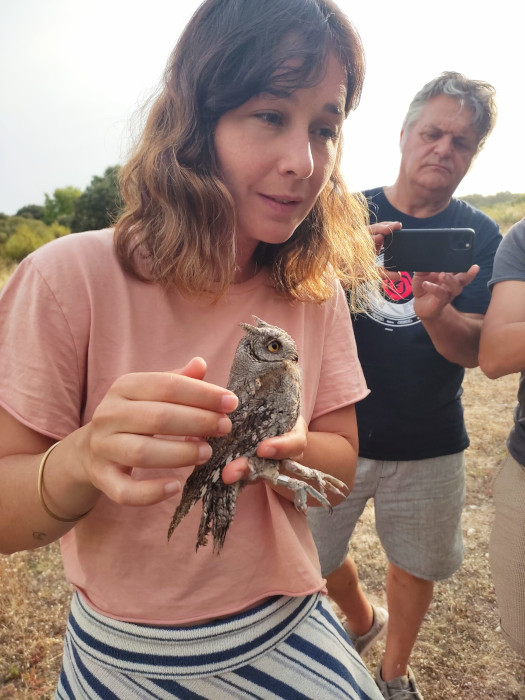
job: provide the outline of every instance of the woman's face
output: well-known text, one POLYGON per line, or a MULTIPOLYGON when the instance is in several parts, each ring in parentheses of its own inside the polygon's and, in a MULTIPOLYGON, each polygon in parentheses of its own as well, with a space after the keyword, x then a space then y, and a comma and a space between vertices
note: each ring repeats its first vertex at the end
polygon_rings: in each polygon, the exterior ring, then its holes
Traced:
POLYGON ((222 178, 234 200, 237 220, 238 264, 241 270, 247 265, 259 241, 274 244, 285 242, 305 218, 328 181, 336 161, 344 115, 347 86, 345 73, 340 63, 330 54, 323 79, 316 86, 296 89, 284 98, 264 93, 250 99, 239 107, 225 113, 218 121, 214 135, 214 142, 222 178))

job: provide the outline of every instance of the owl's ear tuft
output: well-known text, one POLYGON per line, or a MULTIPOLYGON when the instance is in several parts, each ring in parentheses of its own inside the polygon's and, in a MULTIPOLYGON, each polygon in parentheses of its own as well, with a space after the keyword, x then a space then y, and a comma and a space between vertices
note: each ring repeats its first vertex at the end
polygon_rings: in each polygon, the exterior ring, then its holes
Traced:
POLYGON ((257 325, 255 326, 242 322, 238 325, 246 331, 253 331, 262 328, 268 328, 273 327, 269 324, 253 314, 253 318, 257 325))

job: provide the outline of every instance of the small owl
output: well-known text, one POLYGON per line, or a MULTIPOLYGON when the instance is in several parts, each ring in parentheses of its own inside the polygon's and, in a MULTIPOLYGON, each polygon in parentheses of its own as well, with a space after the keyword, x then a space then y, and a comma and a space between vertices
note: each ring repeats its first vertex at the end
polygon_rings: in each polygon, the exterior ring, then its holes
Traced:
POLYGON ((173 516, 168 532, 168 541, 177 526, 197 501, 202 498, 202 513, 196 547, 205 545, 210 531, 213 538, 215 551, 219 553, 224 543, 227 532, 234 516, 239 490, 249 481, 263 479, 295 491, 294 504, 299 511, 306 512, 307 494, 312 495, 325 506, 331 508, 324 492, 326 488, 341 495, 346 488, 345 484, 334 477, 289 460, 282 461, 261 458, 256 455, 257 446, 264 439, 290 431, 296 423, 300 413, 301 379, 295 342, 285 331, 254 316, 257 326, 241 323, 245 332, 236 350, 227 386, 239 399, 238 407, 229 415, 233 428, 227 436, 209 439, 213 454, 207 462, 194 468, 185 484, 180 502, 173 516), (223 484, 221 473, 226 464, 240 456, 247 456, 251 474, 247 480, 230 485, 223 484), (317 489, 307 483, 280 473, 279 466, 287 471, 315 481, 317 489))

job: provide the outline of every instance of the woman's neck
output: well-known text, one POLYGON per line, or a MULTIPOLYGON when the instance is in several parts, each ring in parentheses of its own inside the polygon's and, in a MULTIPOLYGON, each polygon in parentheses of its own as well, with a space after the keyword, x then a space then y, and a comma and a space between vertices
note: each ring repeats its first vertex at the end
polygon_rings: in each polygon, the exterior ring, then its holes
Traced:
POLYGON ((241 248, 243 249, 238 248, 236 255, 236 270, 234 278, 234 283, 239 284, 247 281, 253 277, 258 271, 258 267, 256 262, 254 259, 254 255, 257 245, 252 246, 241 248))
POLYGON ((257 264, 252 260, 250 260, 249 263, 237 269, 234 276, 234 283, 237 284, 243 283, 254 277, 257 274, 258 270, 257 264))

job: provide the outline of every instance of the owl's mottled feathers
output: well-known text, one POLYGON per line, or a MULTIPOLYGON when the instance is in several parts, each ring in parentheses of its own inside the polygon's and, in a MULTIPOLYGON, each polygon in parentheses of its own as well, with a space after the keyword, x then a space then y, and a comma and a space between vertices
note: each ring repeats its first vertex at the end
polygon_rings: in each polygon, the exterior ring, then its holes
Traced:
POLYGON ((287 432, 293 428, 300 414, 301 379, 295 342, 284 330, 268 324, 254 316, 257 326, 241 324, 245 332, 237 347, 227 386, 239 399, 238 407, 229 415, 233 428, 227 436, 209 439, 213 454, 207 462, 195 468, 185 483, 180 503, 173 516, 168 532, 168 540, 180 522, 198 500, 202 498, 202 514, 195 548, 207 544, 208 533, 212 534, 215 551, 220 552, 235 512, 237 496, 245 481, 226 486, 222 480, 221 471, 226 464, 240 456, 247 456, 251 472, 248 481, 262 478, 276 484, 281 464, 290 472, 315 480, 319 491, 299 479, 287 478, 286 486, 295 491, 295 506, 305 512, 308 493, 319 499, 325 506, 330 507, 325 495, 325 487, 337 492, 345 488, 344 484, 335 478, 289 460, 279 461, 256 457, 256 448, 263 439, 287 432))

